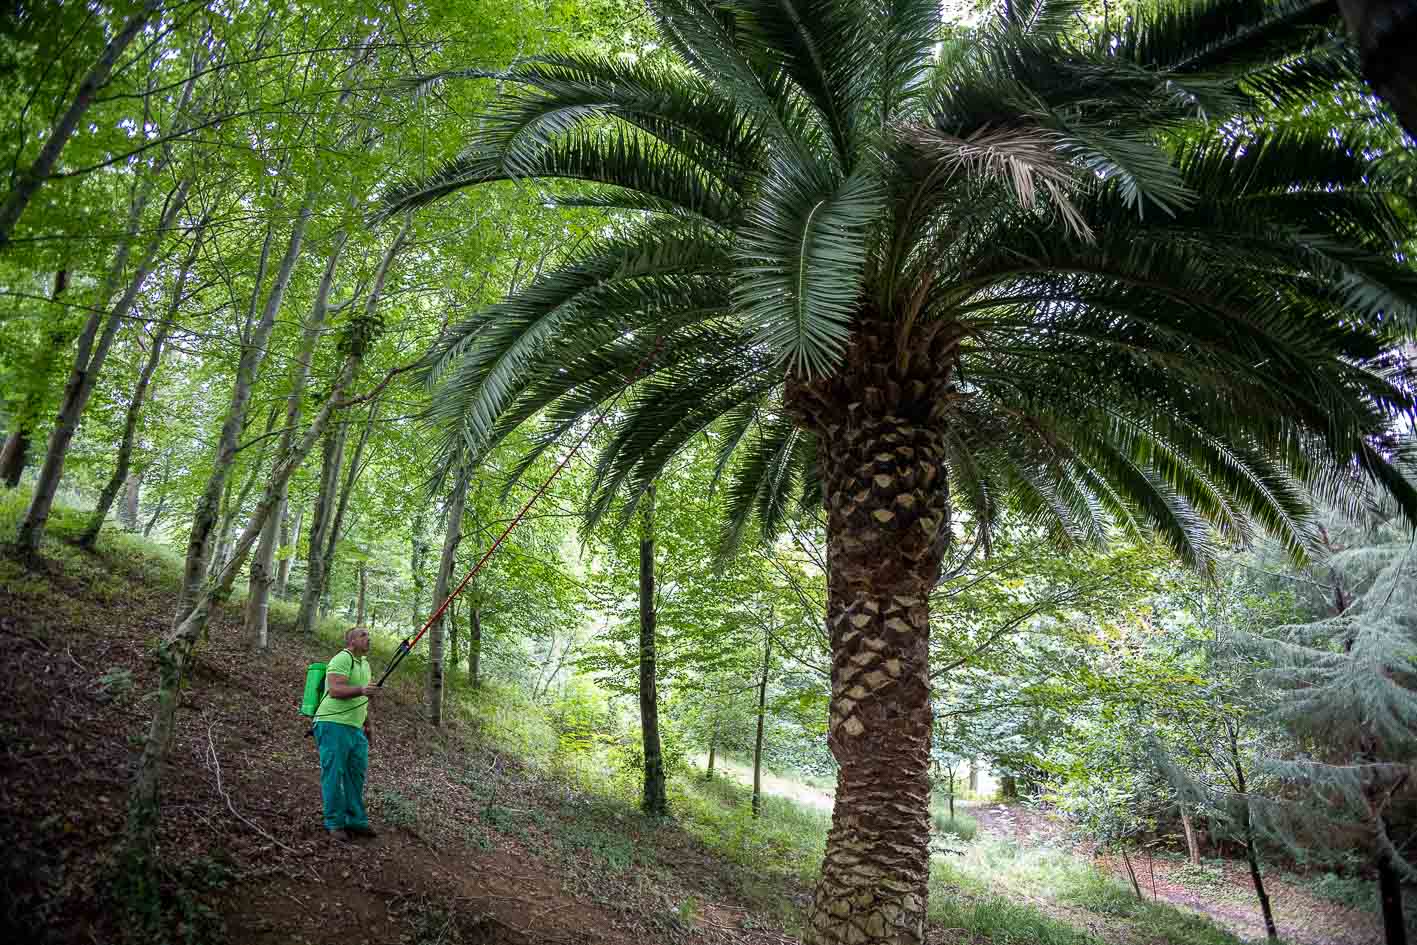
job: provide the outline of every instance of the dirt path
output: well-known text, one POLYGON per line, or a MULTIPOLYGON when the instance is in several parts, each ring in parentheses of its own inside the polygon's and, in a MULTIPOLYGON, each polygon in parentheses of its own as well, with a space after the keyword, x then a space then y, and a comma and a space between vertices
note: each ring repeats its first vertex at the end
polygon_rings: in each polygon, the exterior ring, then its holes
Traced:
MULTIPOLYGON (((1267 935, 1245 863, 1225 861, 1219 874, 1211 874, 1200 887, 1182 864, 1172 859, 1132 857, 1142 894, 1206 916, 1243 939, 1263 941, 1267 935)), ((1339 906, 1272 875, 1265 880, 1281 938, 1293 945, 1371 945, 1382 940, 1381 924, 1376 916, 1339 906)), ((1056 822, 1024 806, 994 804, 971 809, 983 835, 1008 839, 1022 845, 1063 844, 1063 831, 1056 822)), ((1118 856, 1101 856, 1094 861, 1123 882, 1130 883, 1123 860, 1118 856)))

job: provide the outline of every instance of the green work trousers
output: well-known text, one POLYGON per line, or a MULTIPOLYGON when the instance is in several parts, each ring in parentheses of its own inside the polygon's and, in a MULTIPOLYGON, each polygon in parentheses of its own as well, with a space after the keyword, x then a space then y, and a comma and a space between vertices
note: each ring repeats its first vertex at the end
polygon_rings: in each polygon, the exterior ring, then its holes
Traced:
POLYGON ((368 741, 362 730, 353 726, 332 722, 317 722, 314 727, 321 768, 321 782, 325 829, 332 831, 350 827, 359 828, 369 826, 364 803, 364 791, 368 762, 368 741))

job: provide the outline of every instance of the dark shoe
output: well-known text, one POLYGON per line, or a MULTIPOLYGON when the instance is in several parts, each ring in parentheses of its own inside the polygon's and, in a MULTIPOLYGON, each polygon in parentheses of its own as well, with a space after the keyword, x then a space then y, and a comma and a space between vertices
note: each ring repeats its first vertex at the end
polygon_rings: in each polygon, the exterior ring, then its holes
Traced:
POLYGON ((341 828, 327 831, 333 841, 340 843, 348 843, 352 839, 350 833, 345 829, 341 828))
POLYGON ((357 826, 351 825, 346 828, 346 832, 351 836, 370 838, 374 838, 378 836, 378 832, 367 825, 357 826))

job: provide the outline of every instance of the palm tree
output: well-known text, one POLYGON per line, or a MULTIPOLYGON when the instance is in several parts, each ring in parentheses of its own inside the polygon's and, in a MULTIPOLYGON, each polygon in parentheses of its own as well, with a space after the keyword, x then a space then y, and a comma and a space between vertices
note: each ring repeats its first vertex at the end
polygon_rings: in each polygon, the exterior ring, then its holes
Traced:
POLYGON ((966 531, 984 545, 1003 507, 1017 507, 1066 542, 1100 541, 1114 530, 1157 533, 1188 561, 1204 565, 1218 540, 1244 539, 1256 522, 1301 555, 1309 536, 1309 497, 1377 483, 1417 514, 1417 496, 1391 467, 1384 431, 1409 404, 1392 350, 1413 325, 1417 280, 1396 256, 1411 222, 1411 179, 1382 145, 1390 127, 1345 134, 1302 121, 1302 102, 1357 75, 1331 7, 1288 0, 1194 0, 1083 29, 1075 2, 1020 0, 969 35, 945 30, 935 0, 649 0, 662 48, 641 60, 569 54, 515 64, 465 152, 434 176, 392 188, 390 210, 431 202, 464 187, 527 177, 557 187, 564 204, 608 210, 605 236, 535 282, 451 329, 428 357, 433 419, 450 441, 482 452, 531 418, 542 418, 540 453, 630 386, 597 463, 589 520, 634 505, 692 436, 716 436, 731 509, 724 533, 729 546, 755 525, 770 536, 800 504, 827 510, 832 681, 829 745, 840 766, 834 821, 807 925, 806 942, 920 943, 928 870, 929 606, 944 552, 966 531))

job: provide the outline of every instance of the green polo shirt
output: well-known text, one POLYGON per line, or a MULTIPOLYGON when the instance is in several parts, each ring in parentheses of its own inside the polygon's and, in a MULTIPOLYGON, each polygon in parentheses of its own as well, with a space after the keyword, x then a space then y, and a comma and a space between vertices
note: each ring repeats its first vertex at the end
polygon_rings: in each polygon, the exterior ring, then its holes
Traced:
MULTIPOLYGON (((368 696, 360 696, 348 699, 335 698, 327 692, 315 715, 315 722, 332 722, 361 728, 366 721, 368 696)), ((371 673, 369 663, 365 657, 355 657, 347 650, 342 650, 331 659, 326 668, 327 677, 338 674, 345 676, 349 686, 362 686, 369 684, 371 673)))

